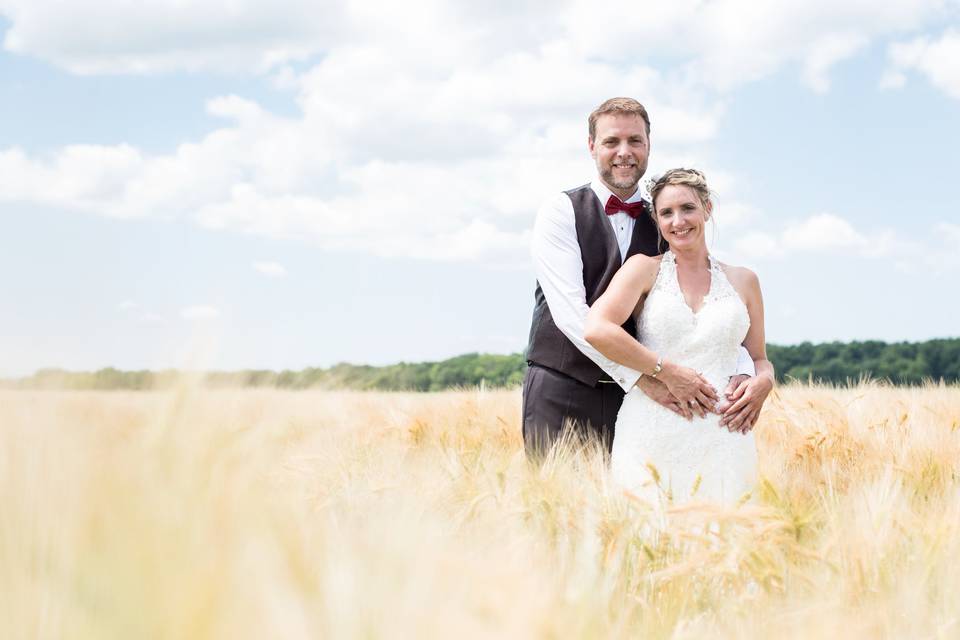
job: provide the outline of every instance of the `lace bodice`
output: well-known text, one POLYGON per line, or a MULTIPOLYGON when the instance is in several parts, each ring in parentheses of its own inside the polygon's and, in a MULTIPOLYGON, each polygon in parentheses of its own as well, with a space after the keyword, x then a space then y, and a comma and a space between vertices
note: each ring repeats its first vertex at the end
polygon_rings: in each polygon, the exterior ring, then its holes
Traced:
MULTIPOLYGON (((731 433, 719 424, 720 416, 714 413, 689 421, 658 404, 635 387, 626 395, 616 423, 610 470, 617 482, 638 496, 655 504, 667 498, 682 502, 695 493, 696 499, 716 500, 729 504, 736 502, 754 484, 756 468, 756 450, 752 433, 746 436, 731 433)), ((710 288, 699 311, 694 313, 685 301, 678 282, 675 256, 669 251, 662 258, 656 281, 643 306, 638 323, 638 338, 643 344, 669 360, 697 370, 721 393, 729 377, 735 373, 739 348, 750 325, 746 307, 717 261, 710 256, 710 288)))
POLYGON ((719 390, 725 386, 727 378, 735 373, 739 347, 745 337, 750 324, 746 306, 727 278, 723 269, 717 260, 710 255, 710 287, 698 312, 694 312, 687 304, 679 285, 675 256, 669 251, 663 255, 657 279, 643 306, 638 324, 638 338, 640 342, 666 359, 700 371, 719 390))

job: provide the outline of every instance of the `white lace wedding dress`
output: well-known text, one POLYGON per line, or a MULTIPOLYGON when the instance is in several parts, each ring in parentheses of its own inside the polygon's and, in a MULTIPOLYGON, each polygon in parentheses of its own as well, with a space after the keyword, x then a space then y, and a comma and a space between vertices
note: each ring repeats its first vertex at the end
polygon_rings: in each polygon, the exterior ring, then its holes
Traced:
MULTIPOLYGON (((691 499, 733 504, 751 489, 755 480, 756 452, 753 434, 732 433, 719 425, 720 415, 710 413, 704 418, 695 417, 689 421, 658 404, 635 387, 626 396, 616 422, 610 469, 616 482, 640 497, 655 504, 680 503, 691 499)), ((696 314, 686 303, 678 282, 675 258, 669 250, 663 257, 655 285, 647 297, 638 322, 638 340, 664 358, 699 371, 722 394, 737 365, 739 348, 750 325, 747 309, 717 261, 711 255, 711 284, 701 308, 696 314)))

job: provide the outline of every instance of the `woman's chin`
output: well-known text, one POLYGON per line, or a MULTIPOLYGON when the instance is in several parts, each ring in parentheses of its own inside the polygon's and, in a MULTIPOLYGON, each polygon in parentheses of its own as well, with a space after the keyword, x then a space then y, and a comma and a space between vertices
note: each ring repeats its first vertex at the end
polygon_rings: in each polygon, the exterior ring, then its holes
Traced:
POLYGON ((697 247, 703 243, 701 238, 689 237, 691 238, 679 238, 674 237, 667 239, 668 246, 672 249, 679 250, 684 250, 697 247))

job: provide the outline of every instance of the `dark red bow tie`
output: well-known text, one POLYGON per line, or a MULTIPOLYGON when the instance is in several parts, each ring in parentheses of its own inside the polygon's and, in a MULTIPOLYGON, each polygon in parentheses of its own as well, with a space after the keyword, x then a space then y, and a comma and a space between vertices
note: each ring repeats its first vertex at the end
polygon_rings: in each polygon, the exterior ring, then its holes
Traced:
POLYGON ((635 219, 640 215, 646 212, 647 208, 647 203, 642 200, 631 203, 625 203, 619 199, 616 195, 611 195, 608 200, 604 208, 606 215, 613 215, 621 211, 626 212, 630 217, 635 219))

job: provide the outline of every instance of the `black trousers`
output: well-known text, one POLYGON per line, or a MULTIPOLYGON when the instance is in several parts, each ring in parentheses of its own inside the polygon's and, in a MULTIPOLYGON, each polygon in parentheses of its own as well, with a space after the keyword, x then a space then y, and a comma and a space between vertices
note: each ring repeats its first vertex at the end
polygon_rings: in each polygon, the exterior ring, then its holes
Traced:
POLYGON ((526 373, 523 387, 522 426, 525 450, 528 458, 536 460, 542 458, 558 439, 567 423, 581 438, 596 438, 601 441, 607 453, 611 451, 614 434, 615 421, 625 394, 620 386, 614 383, 601 383, 592 388, 560 372, 531 363, 526 373))

